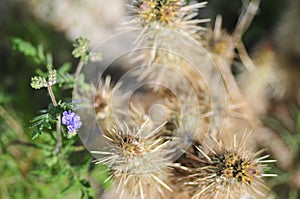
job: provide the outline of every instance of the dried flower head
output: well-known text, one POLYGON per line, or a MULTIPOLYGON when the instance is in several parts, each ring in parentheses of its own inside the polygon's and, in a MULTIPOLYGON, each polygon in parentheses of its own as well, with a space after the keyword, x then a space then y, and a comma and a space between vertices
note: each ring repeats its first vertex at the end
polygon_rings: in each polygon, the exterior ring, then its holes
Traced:
POLYGON ((101 119, 99 120, 107 119, 111 119, 109 115, 111 114, 111 109, 112 107, 110 106, 112 98, 113 89, 111 87, 111 77, 109 76, 107 76, 104 81, 100 81, 97 91, 95 92, 94 105, 95 110, 97 118, 101 119))
POLYGON ((184 0, 132 0, 128 6, 130 14, 133 16, 129 23, 138 25, 138 27, 168 28, 191 33, 204 29, 196 24, 207 22, 210 20, 206 19, 194 19, 198 14, 198 9, 206 6, 206 2, 192 4, 190 5, 184 0))
POLYGON ((112 128, 115 119, 123 120, 126 114, 123 114, 123 106, 128 101, 126 101, 129 97, 128 93, 120 90, 119 89, 122 84, 118 83, 116 85, 112 85, 110 76, 106 76, 104 80, 99 81, 98 88, 93 85, 89 85, 78 89, 78 93, 74 98, 80 101, 80 105, 83 111, 80 113, 83 119, 88 120, 85 118, 92 118, 96 117, 97 121, 102 128, 103 133, 107 133, 107 128, 112 128))
POLYGON ((96 160, 96 164, 104 164, 108 166, 111 171, 111 178, 116 186, 121 198, 126 193, 131 193, 133 198, 161 198, 166 191, 171 191, 171 188, 166 184, 165 180, 168 178, 170 170, 169 166, 171 164, 169 151, 167 147, 168 142, 165 142, 159 135, 160 130, 164 124, 150 132, 145 132, 144 126, 130 130, 128 126, 117 123, 117 125, 104 136, 108 144, 104 151, 92 151, 93 154, 98 155, 100 159, 96 160))
POLYGON ((208 198, 225 198, 229 199, 236 198, 261 198, 265 196, 266 187, 263 182, 262 177, 267 176, 277 176, 273 174, 265 174, 264 171, 266 167, 265 163, 275 162, 272 160, 265 160, 270 156, 256 157, 264 151, 261 151, 254 153, 250 152, 244 148, 245 141, 242 141, 237 144, 235 136, 231 147, 227 147, 220 141, 215 140, 216 145, 215 149, 210 148, 208 152, 204 152, 204 147, 197 144, 193 146, 193 152, 189 152, 178 161, 181 162, 181 168, 188 177, 183 177, 179 180, 182 180, 193 199, 208 198))
POLYGON ((204 47, 215 56, 229 61, 229 60, 233 59, 235 46, 233 37, 230 35, 224 30, 222 30, 222 18, 219 16, 217 16, 215 23, 214 29, 209 28, 204 37, 200 42, 203 43, 204 47))

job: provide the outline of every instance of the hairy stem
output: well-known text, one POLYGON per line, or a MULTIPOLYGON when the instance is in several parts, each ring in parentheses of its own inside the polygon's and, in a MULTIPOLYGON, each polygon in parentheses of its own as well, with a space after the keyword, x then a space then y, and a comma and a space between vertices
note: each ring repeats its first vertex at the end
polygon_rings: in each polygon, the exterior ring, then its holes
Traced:
POLYGON ((73 98, 77 93, 77 89, 76 82, 81 71, 84 65, 84 61, 81 60, 78 64, 75 71, 74 76, 74 85, 72 94, 73 98))
POLYGON ((47 87, 47 89, 49 94, 52 102, 55 107, 57 106, 57 102, 54 95, 52 88, 49 84, 47 87))
POLYGON ((74 76, 75 82, 77 80, 78 76, 82 69, 84 65, 84 61, 81 60, 78 64, 76 68, 76 70, 74 74, 74 76))
MULTIPOLYGON (((61 118, 60 114, 57 114, 56 118, 57 118, 56 128, 57 136, 57 142, 55 148, 53 152, 54 155, 58 153, 62 144, 61 126, 61 118)), ((57 107, 57 105, 58 105, 56 100, 51 86, 49 84, 47 88, 48 90, 48 92, 50 96, 52 102, 55 107, 57 107)))

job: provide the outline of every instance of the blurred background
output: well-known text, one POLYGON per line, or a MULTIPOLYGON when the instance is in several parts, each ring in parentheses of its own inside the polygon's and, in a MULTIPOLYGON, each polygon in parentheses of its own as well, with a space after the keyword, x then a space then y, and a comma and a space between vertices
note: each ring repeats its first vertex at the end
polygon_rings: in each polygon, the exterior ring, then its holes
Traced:
MULTIPOLYGON (((40 90, 36 91, 29 86, 30 78, 35 74, 36 64, 30 59, 12 50, 11 38, 19 37, 36 45, 42 44, 47 51, 52 52, 54 59, 54 64, 57 68, 66 62, 72 63, 74 72, 77 62, 71 54, 73 48, 72 44, 77 37, 82 36, 90 39, 92 47, 119 31, 114 28, 121 25, 125 11, 125 0, 1 0, 0 7, 0 128, 0 198, 80 198, 75 186, 74 191, 61 194, 59 189, 67 182, 61 181, 54 183, 33 173, 45 156, 31 144, 38 141, 30 140, 31 133, 29 121, 36 115, 37 111, 48 106, 49 100, 44 91, 40 90)), ((300 198, 300 113, 299 109, 300 47, 300 0, 285 1, 279 0, 262 0, 258 14, 243 37, 245 45, 256 67, 256 72, 247 72, 238 60, 232 65, 232 69, 246 97, 266 126, 261 131, 268 132, 257 138, 258 145, 269 150, 271 157, 279 161, 270 169, 280 176, 269 180, 268 184, 271 188, 274 196, 278 198, 300 198)), ((243 0, 208 0, 208 7, 200 10, 199 16, 214 19, 218 13, 223 16, 223 26, 229 33, 233 31, 242 7, 249 1, 243 0)), ((93 179, 96 181, 104 177, 96 172, 93 179)), ((99 185, 98 195, 104 187, 99 185)), ((77 154, 74 158, 80 159, 81 154, 77 154)), ((126 45, 121 43, 115 45, 126 45)))

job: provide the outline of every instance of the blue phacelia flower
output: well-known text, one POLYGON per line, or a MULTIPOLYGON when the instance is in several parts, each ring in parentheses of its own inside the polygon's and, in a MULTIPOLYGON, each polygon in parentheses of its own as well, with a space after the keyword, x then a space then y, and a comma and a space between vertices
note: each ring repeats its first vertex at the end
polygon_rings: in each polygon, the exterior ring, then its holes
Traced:
POLYGON ((66 128, 67 126, 69 132, 72 133, 76 132, 76 130, 80 128, 82 125, 82 123, 79 115, 76 114, 70 110, 66 111, 63 112, 62 120, 62 124, 66 125, 66 128))

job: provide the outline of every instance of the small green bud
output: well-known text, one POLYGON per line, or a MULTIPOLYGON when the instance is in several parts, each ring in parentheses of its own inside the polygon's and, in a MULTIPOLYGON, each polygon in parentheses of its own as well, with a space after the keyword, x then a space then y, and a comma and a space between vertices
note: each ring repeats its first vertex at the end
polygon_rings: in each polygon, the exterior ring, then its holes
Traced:
POLYGON ((56 74, 57 74, 56 70, 52 69, 50 71, 49 69, 48 76, 48 85, 52 86, 53 85, 56 83, 56 74))
POLYGON ((73 51, 72 50, 72 55, 76 58, 80 58, 80 60, 85 62, 85 64, 88 60, 89 54, 88 49, 89 43, 90 43, 88 39, 80 37, 78 38, 77 38, 75 43, 72 45, 75 47, 73 51))
POLYGON ((36 77, 32 77, 31 80, 31 84, 30 84, 32 88, 37 89, 44 88, 42 87, 47 87, 48 85, 48 84, 45 78, 38 76, 34 76, 36 77))

